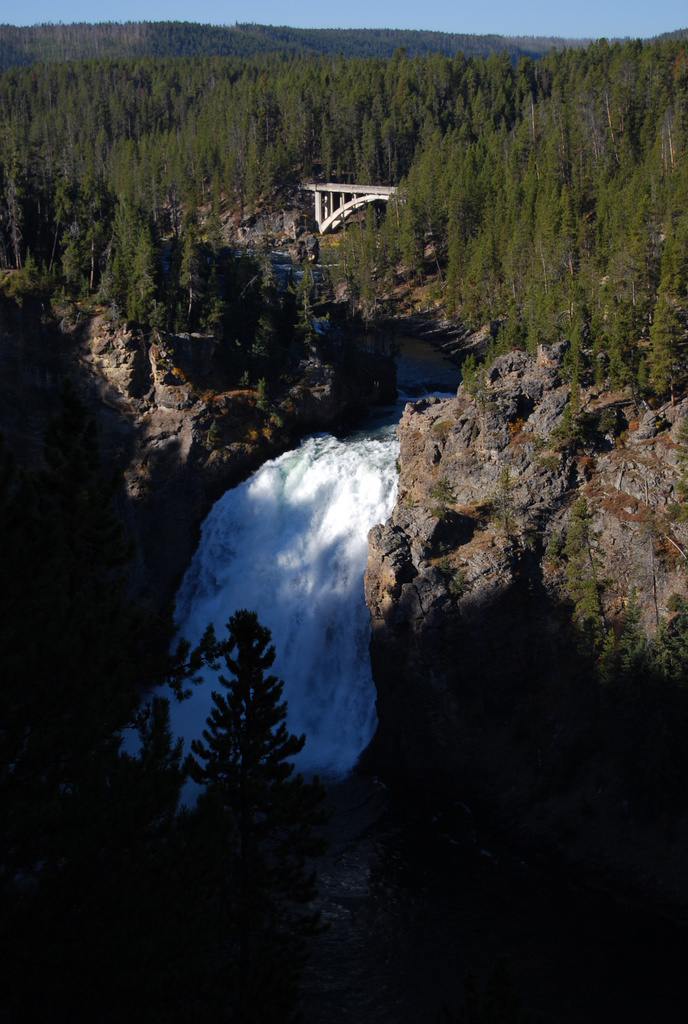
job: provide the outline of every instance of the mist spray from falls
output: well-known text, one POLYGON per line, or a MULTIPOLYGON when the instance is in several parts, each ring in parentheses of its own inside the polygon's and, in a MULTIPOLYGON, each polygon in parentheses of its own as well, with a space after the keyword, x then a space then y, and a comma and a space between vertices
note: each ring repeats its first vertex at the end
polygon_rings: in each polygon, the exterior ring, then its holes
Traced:
MULTIPOLYGON (((297 767, 338 774, 348 771, 371 739, 375 728, 374 691, 369 662, 369 615, 364 601, 363 582, 369 528, 390 516, 396 498, 398 445, 392 433, 380 437, 339 440, 330 436, 311 437, 294 450, 264 465, 250 480, 225 494, 215 505, 203 524, 200 544, 177 596, 177 619, 181 634, 195 645, 209 621, 214 623, 218 637, 225 638, 227 618, 242 607, 256 612, 261 623, 270 629, 277 656, 273 670, 285 683, 289 730, 308 737, 297 767)), ((188 701, 171 707, 173 731, 184 737, 186 751, 194 737, 200 737, 211 707, 211 691, 221 686, 211 673, 188 701)))

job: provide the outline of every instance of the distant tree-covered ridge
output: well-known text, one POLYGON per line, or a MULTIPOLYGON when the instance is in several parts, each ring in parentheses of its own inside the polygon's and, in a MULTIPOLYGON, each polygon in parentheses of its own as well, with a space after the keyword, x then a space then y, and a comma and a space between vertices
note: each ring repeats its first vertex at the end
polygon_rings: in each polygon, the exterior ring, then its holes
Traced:
POLYGON ((57 61, 112 57, 199 57, 222 56, 248 57, 277 52, 290 54, 333 55, 388 58, 401 45, 411 57, 435 53, 451 56, 458 51, 476 57, 504 51, 514 60, 521 56, 537 57, 555 49, 582 45, 587 41, 549 37, 507 37, 500 35, 475 35, 417 30, 373 29, 306 29, 238 23, 232 26, 203 25, 190 22, 129 22, 125 23, 71 24, 45 24, 21 27, 0 24, 0 70, 44 60, 57 61))

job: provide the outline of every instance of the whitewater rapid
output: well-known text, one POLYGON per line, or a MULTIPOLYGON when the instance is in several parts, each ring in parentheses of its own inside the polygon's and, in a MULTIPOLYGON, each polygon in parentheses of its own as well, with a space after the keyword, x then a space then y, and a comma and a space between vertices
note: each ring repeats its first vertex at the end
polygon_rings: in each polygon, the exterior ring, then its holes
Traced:
MULTIPOLYGON (((221 639, 227 635, 225 623, 237 609, 255 610, 261 623, 270 629, 277 656, 273 670, 285 683, 283 695, 288 703, 287 727, 296 734, 306 733, 307 742, 297 762, 299 769, 337 776, 349 771, 371 739, 376 726, 375 697, 368 652, 370 629, 363 587, 368 531, 391 514, 396 497, 398 443, 392 427, 377 434, 341 440, 327 434, 306 438, 299 447, 264 465, 245 483, 227 492, 213 507, 202 526, 200 543, 178 593, 176 618, 180 634, 195 645, 210 621, 221 639)), ((171 706, 172 728, 188 752, 192 738, 200 737, 212 704, 211 690, 220 688, 216 676, 210 672, 189 700, 171 706)))

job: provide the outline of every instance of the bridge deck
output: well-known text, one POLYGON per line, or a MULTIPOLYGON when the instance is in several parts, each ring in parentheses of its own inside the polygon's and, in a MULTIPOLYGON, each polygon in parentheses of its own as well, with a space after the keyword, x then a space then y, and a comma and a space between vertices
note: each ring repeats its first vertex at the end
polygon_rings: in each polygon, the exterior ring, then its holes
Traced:
POLYGON ((308 183, 304 187, 313 192, 356 195, 364 195, 369 194, 383 196, 389 196, 397 190, 392 186, 350 184, 346 183, 308 183))

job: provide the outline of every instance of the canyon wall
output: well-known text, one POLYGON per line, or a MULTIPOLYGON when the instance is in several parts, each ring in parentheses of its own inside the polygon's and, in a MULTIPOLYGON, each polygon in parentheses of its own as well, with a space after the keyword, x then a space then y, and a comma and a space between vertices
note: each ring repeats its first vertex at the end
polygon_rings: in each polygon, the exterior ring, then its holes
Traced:
POLYGON ((582 378, 572 430, 570 369, 565 344, 541 348, 536 359, 518 350, 502 356, 450 399, 429 398, 407 405, 400 423, 399 494, 392 518, 371 530, 365 588, 372 623, 371 657, 378 698, 379 729, 373 752, 382 773, 422 792, 442 793, 455 801, 477 801, 519 844, 559 854, 601 873, 643 885, 652 877, 659 899, 688 903, 677 832, 685 837, 685 820, 672 819, 672 840, 655 842, 655 860, 647 853, 657 834, 635 820, 604 745, 600 685, 585 640, 586 612, 574 574, 595 585, 599 616, 612 637, 635 590, 644 629, 651 635, 686 593, 686 525, 682 509, 680 424, 688 412, 688 401, 653 409, 628 393, 611 393, 582 378), (587 533, 579 564, 568 541, 583 520, 587 533))
POLYGON ((121 476, 118 510, 137 546, 131 578, 132 592, 157 610, 168 606, 196 547, 201 523, 214 501, 273 457, 294 446, 302 435, 317 430, 338 430, 365 412, 370 402, 395 392, 394 363, 382 354, 361 349, 332 332, 295 353, 287 378, 270 386, 262 397, 255 389, 237 388, 223 372, 213 337, 148 332, 139 323, 112 323, 104 314, 82 313, 77 306, 66 307, 62 319, 37 300, 26 299, 21 306, 10 300, 0 300, 0 429, 24 466, 40 465, 44 431, 58 410, 61 382, 68 377, 74 380, 95 419, 105 469, 121 476))

